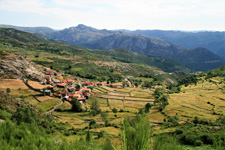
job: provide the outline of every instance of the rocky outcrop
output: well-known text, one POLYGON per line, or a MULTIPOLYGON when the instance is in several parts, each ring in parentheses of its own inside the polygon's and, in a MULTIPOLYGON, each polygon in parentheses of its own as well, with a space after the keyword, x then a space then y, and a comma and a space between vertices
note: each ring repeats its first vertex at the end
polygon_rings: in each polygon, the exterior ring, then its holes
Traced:
POLYGON ((3 79, 3 78, 6 79, 28 79, 38 81, 43 81, 44 74, 39 70, 37 68, 34 63, 31 62, 26 59, 18 53, 14 53, 4 52, 7 54, 3 57, 5 58, 0 58, 0 78, 3 79))

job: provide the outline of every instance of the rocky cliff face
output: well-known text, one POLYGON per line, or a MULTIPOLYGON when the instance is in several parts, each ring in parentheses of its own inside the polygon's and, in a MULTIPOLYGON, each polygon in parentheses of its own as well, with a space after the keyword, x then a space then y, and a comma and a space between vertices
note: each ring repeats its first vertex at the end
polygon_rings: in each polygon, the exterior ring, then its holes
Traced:
POLYGON ((4 56, 0 57, 0 77, 1 79, 5 78, 18 79, 28 79, 38 81, 42 81, 44 76, 44 74, 39 70, 35 67, 35 64, 29 61, 22 56, 18 53, 14 53, 4 52, 4 56))

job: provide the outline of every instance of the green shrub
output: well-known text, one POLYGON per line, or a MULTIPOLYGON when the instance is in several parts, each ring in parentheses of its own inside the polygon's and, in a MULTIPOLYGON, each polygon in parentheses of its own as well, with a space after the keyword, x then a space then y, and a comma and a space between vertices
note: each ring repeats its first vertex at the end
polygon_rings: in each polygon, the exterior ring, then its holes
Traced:
POLYGON ((129 118, 125 118, 123 122, 122 142, 122 149, 125 150, 137 150, 148 149, 149 145, 150 133, 150 123, 147 118, 146 120, 143 115, 138 115, 135 120, 130 120, 129 118))
POLYGON ((73 98, 71 102, 70 102, 72 106, 71 110, 72 108, 72 111, 77 112, 82 112, 83 110, 82 111, 82 106, 80 102, 75 98, 73 98))
POLYGON ((7 93, 10 93, 11 91, 10 87, 9 89, 8 87, 6 90, 7 93))
POLYGON ((105 132, 104 131, 100 131, 98 134, 98 138, 100 138, 104 136, 105 132))
POLYGON ((1 110, 0 108, 0 119, 1 119, 5 120, 10 119, 11 115, 11 114, 4 110, 1 110))
POLYGON ((90 127, 95 124, 96 124, 96 121, 94 119, 91 119, 90 123, 89 121, 89 127, 90 127))
POLYGON ((181 129, 176 129, 175 132, 176 135, 180 135, 183 134, 184 131, 181 129))
POLYGON ((32 123, 39 123, 41 121, 37 115, 33 110, 28 107, 22 106, 21 106, 17 108, 16 113, 15 111, 12 115, 12 120, 18 124, 23 123, 21 122, 32 123))
POLYGON ((201 140, 196 140, 194 145, 196 146, 200 146, 204 144, 203 143, 201 140))
POLYGON ((115 150, 115 149, 110 140, 107 138, 105 142, 102 147, 102 150, 115 150))

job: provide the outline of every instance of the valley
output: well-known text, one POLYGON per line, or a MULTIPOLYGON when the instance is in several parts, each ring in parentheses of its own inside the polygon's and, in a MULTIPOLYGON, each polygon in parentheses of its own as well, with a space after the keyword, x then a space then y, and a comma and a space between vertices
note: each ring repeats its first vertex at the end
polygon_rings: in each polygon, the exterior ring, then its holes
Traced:
POLYGON ((2 96, 0 100, 0 118, 4 123, 0 123, 2 142, 4 147, 13 148, 18 142, 21 149, 50 147, 56 149, 122 149, 127 139, 128 145, 134 146, 135 140, 141 140, 143 145, 147 143, 147 149, 164 149, 170 147, 174 149, 223 149, 225 145, 224 137, 225 91, 225 66, 205 72, 190 73, 195 70, 170 59, 142 55, 120 48, 107 51, 84 48, 70 45, 66 43, 54 41, 49 41, 31 34, 11 29, 3 29, 0 41, 0 55, 1 61, 0 71, 1 75, 0 84, 0 89, 2 96), (34 144, 29 144, 29 139, 34 144), (16 132, 11 131, 15 128, 16 132), (19 133, 28 133, 23 135, 19 133), (34 133, 34 137, 30 133, 34 133))

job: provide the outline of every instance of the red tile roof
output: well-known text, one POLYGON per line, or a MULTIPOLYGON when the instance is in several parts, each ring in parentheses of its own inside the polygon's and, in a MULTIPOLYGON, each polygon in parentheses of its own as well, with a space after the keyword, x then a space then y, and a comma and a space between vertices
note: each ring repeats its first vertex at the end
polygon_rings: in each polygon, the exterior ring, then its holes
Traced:
POLYGON ((81 91, 76 91, 76 94, 81 94, 82 96, 83 92, 81 91))
POLYGON ((62 91, 59 93, 63 94, 66 94, 66 91, 62 91))
POLYGON ((87 98, 83 97, 79 97, 81 98, 77 98, 77 100, 85 100, 87 98))
POLYGON ((55 93, 52 95, 59 97, 57 96, 61 96, 61 94, 55 93))
POLYGON ((91 95, 88 93, 84 93, 86 94, 84 95, 89 97, 91 95))
POLYGON ((47 86, 48 90, 49 89, 53 88, 53 86, 47 86))
POLYGON ((66 83, 60 83, 62 84, 57 84, 57 86, 59 86, 63 87, 67 85, 66 83))
POLYGON ((49 68, 45 68, 46 72, 48 70, 52 70, 49 68))
POLYGON ((74 94, 73 97, 79 97, 81 95, 79 94, 74 94))
POLYGON ((66 81, 68 82, 74 82, 74 80, 70 80, 72 79, 68 80, 66 81))
POLYGON ((69 97, 73 97, 74 94, 69 94, 69 97))
POLYGON ((50 79, 52 77, 49 75, 45 75, 45 79, 50 79))

